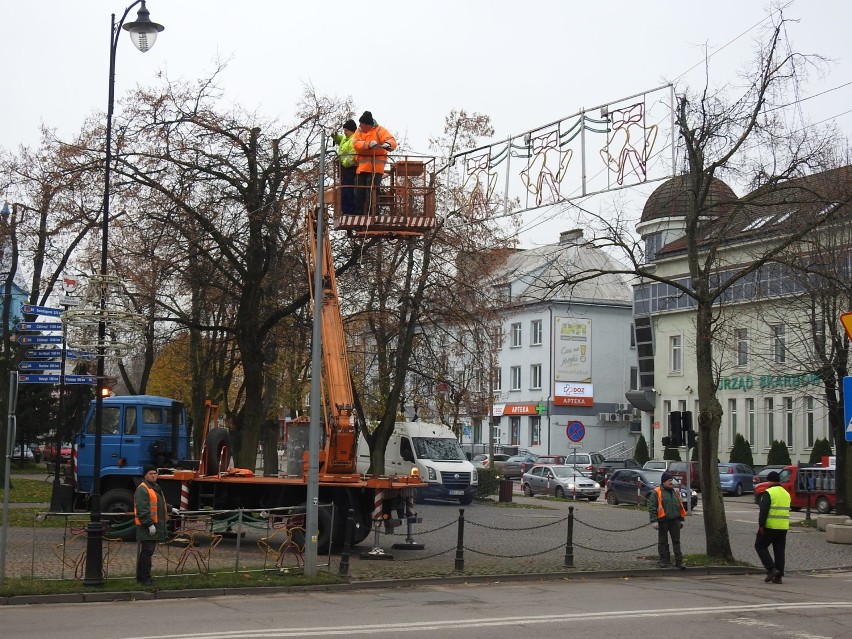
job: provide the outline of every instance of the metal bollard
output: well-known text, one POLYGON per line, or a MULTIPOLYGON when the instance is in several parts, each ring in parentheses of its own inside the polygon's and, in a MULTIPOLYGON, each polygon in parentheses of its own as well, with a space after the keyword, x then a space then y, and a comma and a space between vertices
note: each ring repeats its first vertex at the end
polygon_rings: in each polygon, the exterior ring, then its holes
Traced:
POLYGON ((573 536, 574 512, 574 506, 569 506, 569 512, 567 528, 567 532, 566 547, 564 561, 564 567, 569 568, 574 568, 573 536))
POLYGON ((349 508, 344 537, 344 544, 340 560, 338 572, 339 576, 348 576, 349 572, 349 563, 351 547, 352 531, 354 524, 354 510, 349 508))
POLYGON ((460 508, 459 513, 458 528, 457 545, 455 561, 455 572, 464 572, 464 554, 463 550, 464 542, 464 508, 460 508))

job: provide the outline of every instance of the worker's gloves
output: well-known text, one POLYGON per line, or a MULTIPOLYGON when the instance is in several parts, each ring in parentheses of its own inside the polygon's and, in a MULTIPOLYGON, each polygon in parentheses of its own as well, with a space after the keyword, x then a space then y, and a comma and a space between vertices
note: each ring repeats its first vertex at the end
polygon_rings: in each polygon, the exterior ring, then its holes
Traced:
POLYGON ((384 143, 380 146, 382 146, 382 148, 389 150, 391 149, 391 145, 388 143, 384 143))
POLYGON ((156 526, 153 524, 148 527, 148 531, 151 536, 155 535, 157 531, 156 526))
POLYGON ((378 144, 375 140, 368 142, 368 148, 371 149, 372 149, 379 145, 378 144))
POLYGON ((658 522, 651 522, 650 526, 651 525, 653 529, 657 530, 659 529, 659 525, 658 522))
POLYGON ((176 508, 172 508, 171 511, 172 516, 177 517, 181 516, 180 515, 180 511, 176 508))

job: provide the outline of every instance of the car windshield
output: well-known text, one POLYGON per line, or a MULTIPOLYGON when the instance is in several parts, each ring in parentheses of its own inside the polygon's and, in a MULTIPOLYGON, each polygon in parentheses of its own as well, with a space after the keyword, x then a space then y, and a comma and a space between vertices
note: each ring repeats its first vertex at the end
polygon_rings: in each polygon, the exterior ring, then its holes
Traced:
POLYGON ((429 438, 415 437, 413 440, 416 453, 418 458, 423 459, 429 459, 437 461, 458 461, 465 460, 466 458, 457 440, 450 438, 429 438))
POLYGON ((587 474, 574 467, 570 466, 550 466, 555 476, 560 478, 575 477, 588 477, 587 474))

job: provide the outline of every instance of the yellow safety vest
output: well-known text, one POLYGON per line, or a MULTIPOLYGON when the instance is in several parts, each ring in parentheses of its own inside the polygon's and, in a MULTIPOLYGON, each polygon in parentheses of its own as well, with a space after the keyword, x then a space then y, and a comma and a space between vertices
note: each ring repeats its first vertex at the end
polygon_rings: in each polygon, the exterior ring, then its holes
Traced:
POLYGON ((791 497, 785 488, 779 485, 769 487, 766 492, 770 495, 771 502, 766 521, 765 527, 769 529, 780 530, 789 530, 789 517, 791 501, 791 497))

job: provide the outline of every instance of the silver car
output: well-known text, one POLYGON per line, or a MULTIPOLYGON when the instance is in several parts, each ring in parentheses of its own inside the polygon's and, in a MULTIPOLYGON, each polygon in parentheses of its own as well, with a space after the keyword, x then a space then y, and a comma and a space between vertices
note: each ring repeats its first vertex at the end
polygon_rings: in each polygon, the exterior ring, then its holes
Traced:
POLYGON ((599 498, 601 491, 600 484, 589 477, 573 466, 563 465, 535 465, 522 475, 522 488, 525 495, 530 496, 537 494, 551 494, 560 498, 584 498, 594 502, 599 498))

